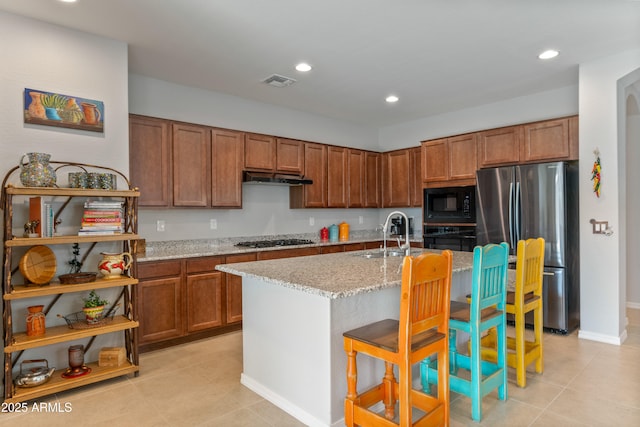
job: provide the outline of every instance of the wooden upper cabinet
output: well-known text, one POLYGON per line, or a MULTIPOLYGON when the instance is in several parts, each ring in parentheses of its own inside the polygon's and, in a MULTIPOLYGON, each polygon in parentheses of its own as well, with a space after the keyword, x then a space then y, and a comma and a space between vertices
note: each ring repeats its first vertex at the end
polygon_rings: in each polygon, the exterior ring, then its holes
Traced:
POLYGON ((520 149, 523 138, 523 126, 511 126, 480 132, 478 134, 478 166, 481 168, 499 166, 513 164, 517 164, 520 160, 520 149))
POLYGON ((365 156, 364 185, 364 207, 369 208, 381 208, 381 159, 382 155, 380 153, 365 151, 364 158, 365 156))
POLYGON ((131 184, 140 189, 139 206, 160 207, 169 207, 171 203, 171 189, 170 185, 171 169, 170 157, 171 153, 171 144, 170 123, 166 120, 133 115, 130 115, 129 124, 129 162, 130 168, 129 175, 131 184))
POLYGON ((244 159, 244 133, 242 132, 219 129, 211 129, 211 207, 217 207, 242 208, 242 174, 244 159))
POLYGON ((454 180, 471 180, 475 183, 477 164, 477 146, 475 134, 469 134, 456 137, 448 138, 449 148, 449 179, 454 180))
POLYGON ((354 149, 348 149, 347 162, 347 171, 348 169, 347 181, 348 207, 359 208, 364 207, 365 201, 365 151, 354 149))
POLYGON ((202 126, 173 123, 172 128, 173 202, 173 206, 184 207, 209 207, 210 193, 210 135, 209 128, 202 126))
POLYGON ((422 142, 422 173, 423 181, 427 187, 437 187, 467 185, 475 185, 475 173, 477 169, 477 151, 476 134, 467 134, 458 136, 422 142))
POLYGON ((347 178, 348 156, 348 149, 343 147, 327 146, 327 206, 333 208, 347 208, 347 191, 348 183, 347 178))
POLYGON ((302 174, 304 171, 304 144, 302 141, 280 138, 276 138, 276 169, 278 172, 287 173, 302 174))
POLYGON ((311 143, 304 143, 304 176, 312 180, 314 184, 290 187, 290 208, 320 208, 327 207, 327 146, 323 144, 311 143))
POLYGON ((423 190, 421 168, 421 147, 417 147, 410 149, 410 201, 412 207, 418 207, 422 206, 423 200, 423 190))
POLYGON ((546 161, 555 160, 572 160, 578 158, 577 117, 572 117, 545 121, 523 125, 524 135, 521 153, 521 160, 528 162, 546 161))
POLYGON ((446 138, 436 140, 426 141, 422 143, 422 155, 423 159, 422 163, 423 167, 422 170, 423 182, 427 183, 431 182, 444 181, 448 180, 448 162, 449 154, 447 140, 446 138))
POLYGON ((245 133, 245 151, 244 168, 249 170, 274 171, 276 167, 276 138, 272 136, 249 133, 245 133))
POLYGON ((477 133, 478 137, 478 166, 482 168, 493 167, 515 164, 536 163, 547 161, 578 160, 578 116, 568 117, 489 130, 477 133))
POLYGON ((383 162, 383 207, 409 207, 411 204, 410 191, 410 165, 411 161, 409 149, 402 149, 384 153, 383 162))

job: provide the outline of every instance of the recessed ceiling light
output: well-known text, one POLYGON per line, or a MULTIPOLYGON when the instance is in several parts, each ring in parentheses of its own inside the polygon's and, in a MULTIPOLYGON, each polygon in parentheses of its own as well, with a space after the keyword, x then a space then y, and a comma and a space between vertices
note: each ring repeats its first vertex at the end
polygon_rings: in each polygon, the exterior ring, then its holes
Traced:
POLYGON ((77 1, 78 0, 59 0, 62 2, 73 3, 77 1))
POLYGON ((398 97, 394 95, 389 95, 391 96, 386 97, 385 101, 388 103, 394 103, 398 101, 399 99, 398 97))
POLYGON ((295 69, 298 71, 303 72, 307 72, 311 70, 312 68, 309 64, 305 63, 300 63, 296 65, 295 69))
POLYGON ((549 49, 551 50, 547 50, 539 54, 538 57, 540 59, 550 59, 555 57, 559 55, 559 53, 557 50, 549 49))

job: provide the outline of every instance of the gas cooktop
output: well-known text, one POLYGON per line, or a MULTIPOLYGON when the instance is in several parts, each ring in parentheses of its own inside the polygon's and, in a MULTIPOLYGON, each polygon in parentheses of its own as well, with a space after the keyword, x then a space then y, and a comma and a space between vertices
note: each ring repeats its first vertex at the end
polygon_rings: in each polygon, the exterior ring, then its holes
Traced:
POLYGON ((280 246, 292 246, 297 245, 312 244, 313 241, 305 239, 277 239, 275 240, 249 241, 239 242, 234 246, 240 247, 255 248, 266 248, 280 246))

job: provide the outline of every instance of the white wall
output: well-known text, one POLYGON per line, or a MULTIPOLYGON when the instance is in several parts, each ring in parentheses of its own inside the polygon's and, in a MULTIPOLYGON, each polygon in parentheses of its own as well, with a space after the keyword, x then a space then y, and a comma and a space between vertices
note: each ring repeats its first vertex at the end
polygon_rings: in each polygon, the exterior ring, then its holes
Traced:
MULTIPOLYGON (((626 184, 626 188, 632 191, 626 191, 627 212, 640 212, 640 193, 634 190, 640 181, 640 169, 636 166, 640 164, 640 90, 639 85, 629 87, 628 93, 626 97, 626 127, 625 131, 626 139, 626 184)), ((640 259, 640 223, 637 219, 637 215, 627 215, 626 221, 627 227, 626 251, 627 261, 627 278, 626 299, 628 307, 640 309, 640 263, 632 261, 640 259)))
MULTIPOLYGON (((625 238, 626 234, 625 173, 625 134, 624 127, 626 102, 624 88, 619 87, 620 80, 640 67, 640 51, 636 50, 583 64, 579 69, 580 139, 580 250, 581 262, 581 324, 580 337, 614 343, 623 342, 626 336, 625 302, 626 274, 625 238), (593 193, 590 178, 594 156, 593 151, 597 147, 600 153, 602 168, 602 180, 601 195, 598 199, 593 193), (589 222, 591 218, 608 221, 614 232, 612 236, 594 235, 589 222)), ((624 86, 633 84, 632 80, 624 86)), ((627 167, 636 167, 632 163, 627 167)))
MULTIPOLYGON (((53 160, 83 162, 109 166, 122 171, 128 171, 128 135, 127 46, 123 43, 0 12, 0 48, 1 56, 0 81, 0 169, 3 175, 16 165, 23 153, 32 151, 50 153, 53 160), (104 133, 99 133, 23 124, 23 92, 25 88, 38 89, 103 101, 105 106, 104 133)), ((67 345, 46 347, 26 352, 22 359, 45 357, 49 360, 49 365, 61 368, 68 366, 67 345)), ((81 294, 69 294, 62 298, 46 318, 47 326, 63 323, 55 314, 67 314, 81 310, 81 294)), ((13 302, 15 330, 25 331, 26 306, 38 303, 48 304, 52 298, 46 297, 40 299, 13 302)), ((97 360, 97 351, 104 346, 122 345, 121 334, 112 334, 97 339, 87 359, 97 360)), ((69 247, 58 246, 55 251, 58 261, 58 274, 67 273, 71 251, 69 247)), ((69 216, 72 209, 68 207, 63 216, 62 232, 68 224, 79 224, 79 218, 69 216)), ((86 261, 89 267, 82 271, 95 271, 99 255, 102 246, 93 251, 97 253, 86 261)), ((116 296, 101 290, 100 294, 110 299, 116 296)), ((86 344, 86 340, 67 344, 86 344)), ((16 214, 20 214, 21 206, 16 206, 16 214)), ((58 176, 67 174, 63 168, 58 176)), ((23 227, 19 222, 16 233, 23 227)), ((20 182, 15 174, 14 182, 20 182)))
POLYGON ((414 146, 421 141, 499 127, 578 114, 578 86, 570 86, 527 96, 515 98, 508 100, 424 118, 380 129, 380 145, 385 151, 414 146))

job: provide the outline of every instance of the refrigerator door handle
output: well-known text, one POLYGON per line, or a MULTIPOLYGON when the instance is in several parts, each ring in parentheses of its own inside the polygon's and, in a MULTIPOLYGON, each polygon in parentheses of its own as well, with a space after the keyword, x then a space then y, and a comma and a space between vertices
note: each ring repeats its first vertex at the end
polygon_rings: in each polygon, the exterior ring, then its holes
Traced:
POLYGON ((514 207, 513 198, 514 194, 513 183, 510 183, 509 198, 509 210, 508 214, 509 220, 509 243, 511 248, 513 248, 514 238, 514 220, 513 216, 514 212, 514 207))
POLYGON ((520 208, 521 198, 521 193, 520 182, 516 182, 515 209, 515 215, 514 213, 515 221, 515 228, 514 228, 516 240, 514 243, 517 243, 521 238, 521 212, 520 208))

